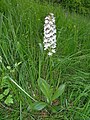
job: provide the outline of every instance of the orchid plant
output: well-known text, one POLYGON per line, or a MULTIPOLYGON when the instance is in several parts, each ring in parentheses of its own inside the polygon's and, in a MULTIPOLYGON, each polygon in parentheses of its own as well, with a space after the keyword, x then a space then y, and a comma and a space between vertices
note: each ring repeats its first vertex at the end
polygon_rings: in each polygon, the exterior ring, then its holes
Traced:
MULTIPOLYGON (((63 84, 55 88, 54 89, 51 83, 48 83, 48 81, 43 79, 42 77, 41 79, 41 60, 40 58, 39 65, 39 77, 37 81, 38 83, 38 87, 40 90, 40 92, 38 91, 40 93, 42 92, 45 99, 43 100, 35 100, 37 99, 37 95, 34 95, 33 97, 30 95, 21 87, 10 77, 6 76, 5 78, 4 76, 4 79, 8 79, 16 86, 18 86, 16 87, 25 94, 26 94, 26 96, 30 98, 30 109, 33 110, 41 110, 45 108, 46 107, 48 107, 55 112, 56 111, 57 113, 57 109, 54 109, 53 106, 53 101, 57 100, 62 94, 64 92, 65 88, 65 84, 63 84)), ((49 15, 45 17, 44 30, 44 37, 43 42, 44 46, 44 50, 47 51, 49 57, 50 59, 52 55, 56 53, 56 31, 55 18, 53 13, 50 13, 49 15)), ((50 69, 51 70, 50 73, 52 77, 52 70, 50 69)), ((40 47, 42 47, 41 43, 40 45, 39 43, 40 47)), ((52 66, 51 63, 50 66, 52 66)), ((1 62, 1 58, 0 60, 1 62)), ((13 102, 12 100, 11 102, 13 102)))

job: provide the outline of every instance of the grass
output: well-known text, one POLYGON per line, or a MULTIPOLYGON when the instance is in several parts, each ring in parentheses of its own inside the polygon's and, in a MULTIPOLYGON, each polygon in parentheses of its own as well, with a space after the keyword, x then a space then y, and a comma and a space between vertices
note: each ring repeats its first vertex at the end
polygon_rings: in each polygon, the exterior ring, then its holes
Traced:
POLYGON ((90 23, 89 19, 74 13, 71 14, 67 11, 62 9, 59 5, 55 4, 55 5, 44 3, 40 3, 39 1, 27 0, 1 0, 0 3, 0 56, 2 56, 2 63, 0 63, 0 94, 7 88, 11 89, 10 90, 9 94, 11 94, 13 99, 14 104, 10 104, 9 106, 4 103, 5 97, 0 103, 0 120, 37 120, 54 120, 58 119, 63 120, 90 120, 90 23), (46 101, 46 99, 40 90, 38 85, 37 80, 39 76, 44 79, 50 84, 53 82, 53 88, 57 88, 61 84, 65 83, 66 87, 64 93, 55 101, 57 102, 52 105, 59 109, 55 112, 48 107, 40 111, 30 110, 30 106, 33 101, 22 91, 14 84, 9 80, 11 79, 6 80, 2 79, 6 76, 8 76, 11 78, 25 91, 31 96, 35 99, 39 101, 46 101), (46 52, 42 50, 43 42, 43 31, 44 19, 46 15, 51 12, 54 13, 56 18, 57 34, 57 50, 56 54, 52 56, 52 65, 50 66, 49 61, 49 57, 48 57, 46 52), (1 85, 3 81, 5 85, 1 85), (50 68, 51 66, 51 74, 50 72, 50 68))

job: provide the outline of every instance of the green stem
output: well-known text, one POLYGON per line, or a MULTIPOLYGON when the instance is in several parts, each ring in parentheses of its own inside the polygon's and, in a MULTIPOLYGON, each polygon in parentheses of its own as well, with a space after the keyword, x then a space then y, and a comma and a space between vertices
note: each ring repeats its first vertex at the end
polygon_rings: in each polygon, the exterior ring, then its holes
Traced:
POLYGON ((52 57, 50 57, 50 79, 51 85, 53 83, 52 78, 52 57))
POLYGON ((39 54, 39 79, 41 75, 41 58, 39 54))
POLYGON ((20 100, 20 120, 22 120, 22 105, 20 100))

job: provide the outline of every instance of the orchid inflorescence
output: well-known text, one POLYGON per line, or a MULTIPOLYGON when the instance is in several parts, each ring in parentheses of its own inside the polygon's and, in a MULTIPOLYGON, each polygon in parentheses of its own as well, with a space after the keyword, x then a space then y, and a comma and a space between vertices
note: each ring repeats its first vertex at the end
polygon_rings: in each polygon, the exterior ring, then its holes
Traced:
POLYGON ((52 56, 52 54, 56 52, 56 48, 55 50, 56 46, 56 31, 55 18, 53 13, 50 13, 49 15, 45 17, 44 31, 44 41, 43 42, 44 46, 44 50, 48 50, 48 55, 51 56, 52 56))

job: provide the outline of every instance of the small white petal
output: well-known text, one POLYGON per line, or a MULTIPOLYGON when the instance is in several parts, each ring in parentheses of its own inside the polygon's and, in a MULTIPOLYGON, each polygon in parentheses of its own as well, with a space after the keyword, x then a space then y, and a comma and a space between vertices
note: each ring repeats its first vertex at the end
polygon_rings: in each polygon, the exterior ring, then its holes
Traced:
POLYGON ((44 50, 47 50, 49 48, 44 48, 44 50))
POLYGON ((52 13, 49 14, 52 16, 54 16, 54 14, 52 13))
POLYGON ((49 47, 44 47, 44 50, 47 50, 48 48, 49 47))
POLYGON ((53 53, 49 52, 48 55, 51 56, 52 56, 53 53))
POLYGON ((52 39, 56 40, 56 34, 55 36, 54 34, 52 39))
POLYGON ((48 23, 51 25, 53 25, 53 22, 51 21, 48 23))
POLYGON ((50 27, 50 31, 53 31, 54 30, 52 26, 50 27))
POLYGON ((50 43, 47 43, 43 46, 46 48, 50 47, 50 43))
POLYGON ((47 28, 50 29, 50 25, 49 24, 45 24, 44 27, 46 30, 47 28))
POLYGON ((48 29, 44 31, 46 32, 45 33, 47 34, 51 31, 48 29))
POLYGON ((45 16, 45 20, 49 19, 48 15, 46 18, 45 16))
POLYGON ((53 34, 50 32, 49 34, 45 34, 46 39, 47 38, 50 38, 53 34))
POLYGON ((56 53, 55 49, 52 49, 52 53, 56 53))
POLYGON ((56 29, 56 25, 54 23, 53 28, 56 29))
POLYGON ((52 22, 55 23, 55 18, 54 19, 53 17, 52 22))
POLYGON ((44 42, 43 43, 49 42, 48 41, 48 39, 44 39, 44 42))
POLYGON ((56 43, 53 41, 50 42, 52 46, 54 44, 56 43))
POLYGON ((47 20, 45 20, 45 24, 46 24, 50 21, 47 20))
POLYGON ((56 33, 56 29, 55 30, 54 28, 53 33, 56 33))
POLYGON ((50 47, 52 48, 56 48, 56 44, 54 44, 50 47))

